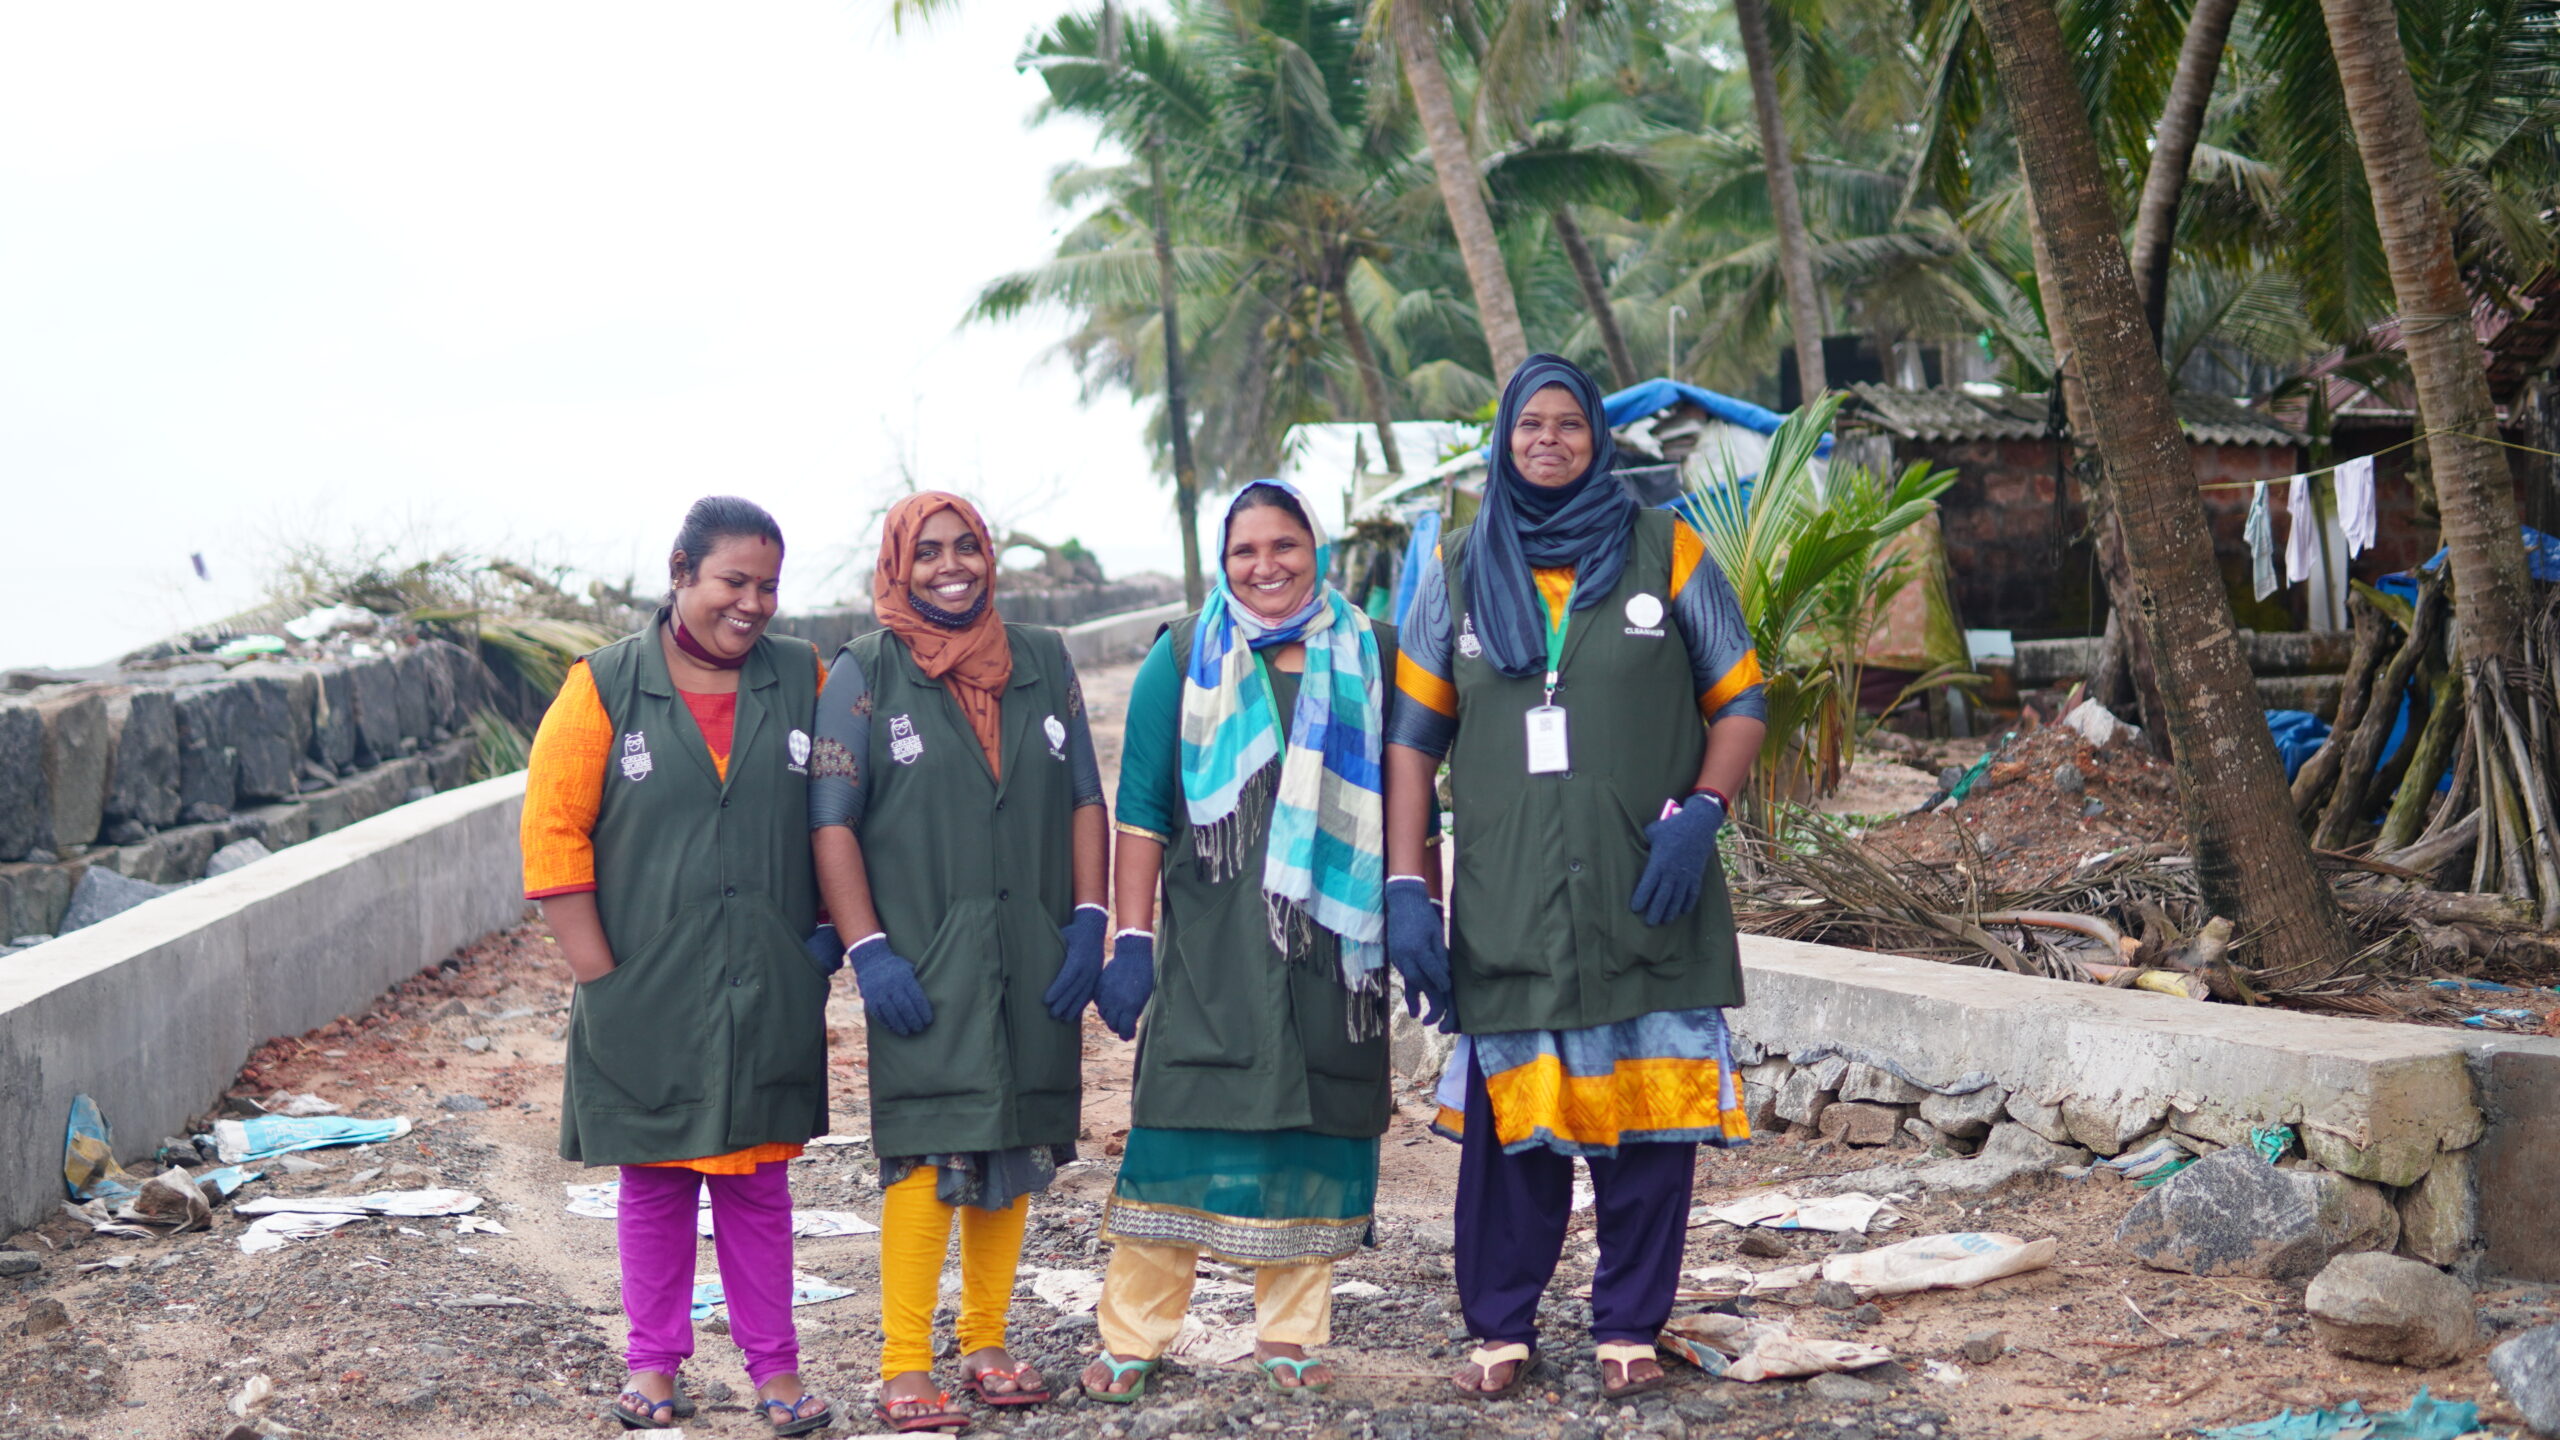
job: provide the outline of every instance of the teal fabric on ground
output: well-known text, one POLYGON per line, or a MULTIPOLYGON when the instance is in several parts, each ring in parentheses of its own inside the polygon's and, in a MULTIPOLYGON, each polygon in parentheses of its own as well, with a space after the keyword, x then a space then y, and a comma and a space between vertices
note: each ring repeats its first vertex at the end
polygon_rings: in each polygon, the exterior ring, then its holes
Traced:
POLYGON ((1304 1130, 1258 1132, 1135 1128, 1130 1132, 1104 1229, 1109 1238, 1196 1248, 1228 1262, 1249 1265, 1302 1263, 1348 1255, 1369 1239, 1379 1160, 1378 1139, 1330 1136, 1304 1130))
POLYGON ((2436 1400, 2423 1385, 2406 1410, 2367 1414, 2359 1401, 2351 1400, 2339 1407, 2295 1413, 2290 1408, 2267 1420, 2202 1431, 2207 1440, 2451 1440, 2479 1429, 2478 1407, 2474 1402, 2436 1400))

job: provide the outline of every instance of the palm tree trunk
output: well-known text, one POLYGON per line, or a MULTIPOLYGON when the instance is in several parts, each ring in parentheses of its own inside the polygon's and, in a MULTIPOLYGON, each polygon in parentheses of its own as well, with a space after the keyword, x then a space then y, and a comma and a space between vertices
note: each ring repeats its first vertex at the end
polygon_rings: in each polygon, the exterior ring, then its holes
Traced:
POLYGON ((1186 602, 1196 609, 1206 596, 1198 532, 1199 486, 1191 448, 1184 391, 1176 279, 1169 222, 1161 130, 1149 134, 1147 148, 1152 194, 1152 227, 1160 297, 1168 416, 1178 516, 1183 552, 1186 602))
POLYGON ((1635 385, 1641 377, 1613 310, 1600 270, 1581 230, 1566 205, 1556 205, 1550 213, 1557 237, 1574 271, 1588 309, 1600 333, 1618 386, 1623 387, 1635 385))
POLYGON ((2459 598, 2461 648, 2467 661, 2499 656, 2511 662, 2520 652, 2530 599, 2512 480, 2494 438, 2496 417, 2466 293, 2459 279, 2441 187, 2399 35, 2393 0, 2321 0, 2344 96, 2373 203, 2400 316, 2402 338, 2429 437, 2428 451, 2459 598))
POLYGON ((1390 7, 1395 40, 1428 144, 1437 181, 1474 293, 1498 385, 1530 354, 1508 273, 1481 189, 1480 177, 1457 113, 1424 0, 1384 0, 1390 7))
POLYGON ((2191 460, 2141 308, 2086 111, 2050 0, 1975 0, 2047 239, 2057 290, 2046 302, 2069 315, 2091 414, 2140 602, 2126 620, 2149 631, 2185 818, 2194 839, 2199 883, 2211 911, 2258 937, 2263 964, 2294 976, 2340 963, 2351 951, 2336 899, 2312 864, 2253 685, 2216 564, 2191 460))
POLYGON ((1404 467, 1393 430, 1393 411, 1382 373, 1376 363, 1363 326, 1352 305, 1345 272, 1335 274, 1332 293, 1341 321, 1345 339, 1352 353, 1369 413, 1379 440, 1382 459, 1388 474, 1402 476, 1404 467))
POLYGON ((1734 0, 1736 20, 1741 33, 1762 147, 1777 241, 1780 273, 1792 331, 1802 397, 1808 401, 1828 387, 1822 352, 1822 309, 1812 270, 1811 249, 1776 82, 1765 0, 1734 0))
POLYGON ((2137 210, 2131 253, 2133 271, 2156 347, 2165 343, 2165 311, 2174 237, 2184 189, 2239 0, 2195 0, 2175 74, 2163 109, 2137 210))

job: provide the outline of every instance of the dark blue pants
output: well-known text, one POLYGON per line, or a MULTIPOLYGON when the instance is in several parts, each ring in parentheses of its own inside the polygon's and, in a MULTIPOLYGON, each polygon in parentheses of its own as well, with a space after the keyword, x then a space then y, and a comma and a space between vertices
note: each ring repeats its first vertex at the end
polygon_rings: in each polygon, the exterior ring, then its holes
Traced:
MULTIPOLYGON (((1455 1269, 1463 1317, 1472 1336, 1484 1344, 1525 1343, 1536 1349, 1538 1304, 1558 1262, 1570 1219, 1573 1159, 1543 1147, 1516 1154, 1503 1154, 1481 1071, 1470 1061, 1455 1223, 1455 1269)), ((1696 1149, 1694 1142, 1622 1145, 1614 1158, 1587 1159, 1593 1179, 1599 1256, 1591 1303, 1593 1339, 1651 1344, 1672 1311, 1684 1255, 1696 1149)))

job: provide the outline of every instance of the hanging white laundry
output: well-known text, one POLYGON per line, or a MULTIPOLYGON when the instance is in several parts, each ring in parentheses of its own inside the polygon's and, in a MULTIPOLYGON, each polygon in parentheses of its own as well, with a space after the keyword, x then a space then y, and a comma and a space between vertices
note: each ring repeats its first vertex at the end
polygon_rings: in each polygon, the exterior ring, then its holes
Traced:
POLYGON ((2254 488, 2244 533, 2251 560, 2251 571, 2255 597, 2263 601, 2279 586, 2267 482, 2260 482, 2254 488))
POLYGON ((2314 510, 2310 476, 2294 475, 2288 482, 2288 526, 2285 544, 2285 583, 2299 583, 2312 579, 2319 569, 2320 527, 2314 510))
POLYGON ((2340 524, 2349 557, 2371 548, 2375 541, 2377 528, 2375 501, 2375 465, 2373 457, 2368 455, 2346 461, 2336 468, 2333 480, 2340 524))

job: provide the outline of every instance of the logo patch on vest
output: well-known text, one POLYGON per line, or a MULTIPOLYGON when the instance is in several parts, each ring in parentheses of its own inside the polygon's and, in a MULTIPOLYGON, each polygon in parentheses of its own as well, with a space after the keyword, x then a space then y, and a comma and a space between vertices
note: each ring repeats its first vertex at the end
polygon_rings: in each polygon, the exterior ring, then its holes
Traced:
POLYGON ((1660 628, 1665 612, 1663 602, 1653 594, 1639 592, 1627 601, 1623 611, 1628 622, 1626 635, 1660 638, 1665 632, 1660 628))
POLYGON ((1481 656, 1482 647, 1473 627, 1472 614, 1462 616, 1460 632, 1457 641, 1457 649, 1462 656, 1472 659, 1481 656))
POLYGON ((634 731, 623 736, 620 768, 627 781, 635 782, 643 780, 653 771, 653 759, 647 747, 645 732, 634 731))
POLYGON ((787 767, 790 772, 805 775, 811 751, 811 738, 805 731, 795 728, 789 731, 787 738, 787 750, 789 758, 787 767))
POLYGON ((916 733, 910 715, 900 714, 890 720, 890 752, 893 760, 901 764, 913 765, 923 752, 923 742, 916 733))
POLYGON ((1064 761, 1065 757, 1064 748, 1067 736, 1067 728, 1055 714, 1046 717, 1043 722, 1043 731, 1048 741, 1053 758, 1064 761))

